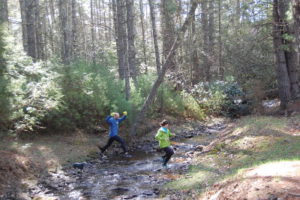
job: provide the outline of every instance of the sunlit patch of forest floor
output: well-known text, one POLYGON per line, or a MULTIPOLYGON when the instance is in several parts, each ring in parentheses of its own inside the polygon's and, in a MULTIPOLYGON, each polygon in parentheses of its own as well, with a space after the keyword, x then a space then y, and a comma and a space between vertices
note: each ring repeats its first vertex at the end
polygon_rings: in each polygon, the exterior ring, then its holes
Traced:
POLYGON ((38 179, 41 175, 50 171, 56 171, 60 169, 65 165, 70 163, 83 161, 88 158, 88 156, 98 150, 96 144, 99 144, 99 135, 90 135, 84 134, 80 131, 76 131, 76 133, 70 134, 32 135, 22 139, 11 136, 2 136, 0 144, 0 199, 6 198, 5 194, 10 193, 9 196, 14 198, 18 198, 22 199, 22 193, 28 185, 36 184, 38 179))
POLYGON ((263 199, 269 200, 278 199, 300 199, 300 115, 291 117, 253 116, 247 116, 235 121, 226 129, 218 134, 204 150, 201 154, 193 157, 193 162, 187 173, 178 179, 168 183, 164 188, 164 195, 176 199, 203 199, 207 200, 240 199, 246 199, 250 200, 263 199))

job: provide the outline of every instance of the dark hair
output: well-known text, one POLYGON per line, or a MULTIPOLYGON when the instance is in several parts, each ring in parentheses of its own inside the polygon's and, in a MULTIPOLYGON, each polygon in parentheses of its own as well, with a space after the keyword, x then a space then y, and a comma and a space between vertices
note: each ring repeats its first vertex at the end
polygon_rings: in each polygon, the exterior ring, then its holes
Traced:
POLYGON ((170 123, 166 120, 164 120, 161 122, 160 123, 161 126, 164 126, 170 123))

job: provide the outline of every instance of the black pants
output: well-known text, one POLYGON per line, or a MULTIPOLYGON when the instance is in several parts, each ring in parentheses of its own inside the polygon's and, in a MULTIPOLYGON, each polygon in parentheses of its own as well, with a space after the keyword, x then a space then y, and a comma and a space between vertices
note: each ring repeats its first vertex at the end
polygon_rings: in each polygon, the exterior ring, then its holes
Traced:
POLYGON ((165 155, 163 156, 164 162, 163 164, 166 165, 168 161, 169 161, 171 157, 174 153, 173 149, 170 147, 161 148, 163 149, 161 150, 165 151, 165 155))
POLYGON ((119 142, 121 144, 122 150, 123 148, 124 153, 127 152, 126 146, 125 143, 121 137, 117 136, 112 136, 114 137, 110 137, 106 145, 102 148, 101 149, 103 153, 110 145, 111 147, 111 144, 115 141, 119 142))

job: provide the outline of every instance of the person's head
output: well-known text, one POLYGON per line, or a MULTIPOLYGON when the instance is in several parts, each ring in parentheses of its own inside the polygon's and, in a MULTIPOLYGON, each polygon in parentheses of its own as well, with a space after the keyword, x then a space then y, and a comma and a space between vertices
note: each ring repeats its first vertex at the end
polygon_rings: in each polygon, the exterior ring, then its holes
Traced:
POLYGON ((164 121, 160 122, 160 126, 163 127, 168 127, 169 126, 169 122, 166 120, 162 120, 164 121))
POLYGON ((113 117, 116 119, 119 119, 120 116, 119 113, 115 112, 113 117))

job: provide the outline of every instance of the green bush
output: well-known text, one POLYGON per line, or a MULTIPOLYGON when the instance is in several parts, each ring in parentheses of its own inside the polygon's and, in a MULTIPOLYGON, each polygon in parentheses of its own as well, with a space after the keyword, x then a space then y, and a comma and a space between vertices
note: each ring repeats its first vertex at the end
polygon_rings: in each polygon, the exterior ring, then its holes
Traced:
MULTIPOLYGON (((9 112, 9 120, 13 125, 14 130, 18 133, 41 132, 41 130, 69 131, 79 128, 87 130, 94 130, 99 123, 103 123, 106 116, 113 111, 119 112, 128 111, 129 115, 129 125, 135 119, 137 112, 143 104, 151 89, 153 83, 156 78, 155 74, 140 75, 138 78, 138 88, 135 88, 133 83, 131 83, 131 96, 129 101, 125 100, 124 87, 124 81, 115 76, 116 72, 113 64, 104 66, 100 64, 94 65, 86 62, 78 61, 69 65, 63 65, 59 64, 54 61, 33 63, 32 59, 27 56, 19 49, 8 48, 7 55, 7 71, 10 76, 10 81, 7 87, 10 95, 9 100, 11 104, 11 112, 9 112)), ((203 118, 204 114, 203 110, 191 95, 173 90, 169 83, 164 83, 158 92, 158 96, 155 102, 151 106, 147 116, 152 117, 160 110, 165 113, 177 115, 190 116, 197 118, 203 118)))
POLYGON ((195 98, 200 105, 202 106, 206 113, 211 114, 221 114, 226 116, 233 117, 248 114, 250 110, 250 106, 247 104, 243 104, 244 102, 243 100, 245 95, 238 83, 233 80, 234 79, 229 77, 227 81, 217 81, 210 83, 206 83, 202 82, 194 86, 194 87, 191 91, 191 93, 195 98))
POLYGON ((0 117, 0 129, 7 129, 9 125, 8 123, 9 119, 10 106, 9 101, 9 94, 7 88, 8 83, 7 72, 6 62, 4 56, 5 51, 4 34, 3 28, 0 23, 0 117))

